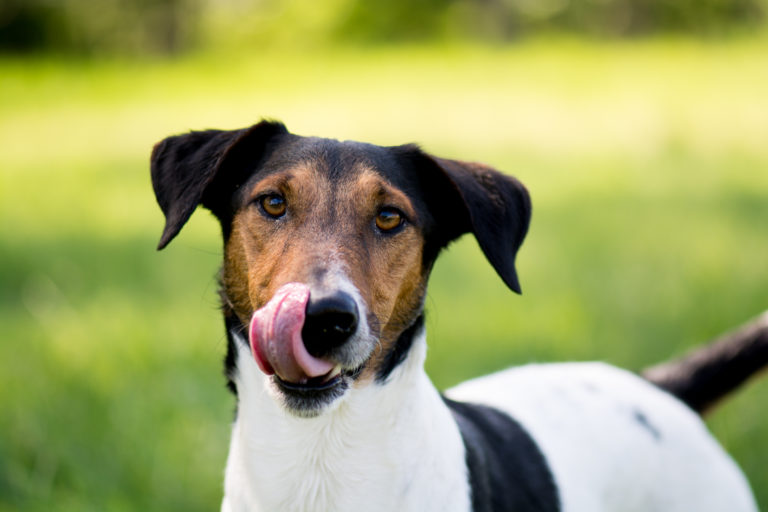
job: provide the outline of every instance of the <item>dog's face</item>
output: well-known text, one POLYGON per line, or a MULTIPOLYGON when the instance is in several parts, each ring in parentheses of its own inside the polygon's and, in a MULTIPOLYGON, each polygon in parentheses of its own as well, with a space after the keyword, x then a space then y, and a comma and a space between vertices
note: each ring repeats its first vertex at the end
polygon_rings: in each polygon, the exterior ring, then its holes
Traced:
POLYGON ((527 229, 531 205, 521 184, 484 166, 432 158, 413 146, 385 147, 292 135, 280 124, 263 122, 245 130, 196 132, 163 140, 152 153, 152 178, 158 201, 166 216, 166 227, 159 247, 166 245, 178 232, 199 203, 210 209, 219 218, 224 238, 224 261, 221 276, 223 305, 232 343, 246 343, 274 394, 289 412, 306 417, 319 414, 351 389, 384 384, 392 371, 406 356, 415 331, 420 328, 426 284, 433 263, 440 249, 464 232, 473 231, 492 264, 509 286, 519 292, 513 259, 527 229))

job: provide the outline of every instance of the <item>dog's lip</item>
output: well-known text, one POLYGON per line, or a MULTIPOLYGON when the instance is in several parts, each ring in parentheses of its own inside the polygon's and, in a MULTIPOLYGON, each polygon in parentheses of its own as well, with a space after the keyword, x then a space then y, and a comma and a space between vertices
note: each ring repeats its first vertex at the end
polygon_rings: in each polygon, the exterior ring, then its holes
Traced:
POLYGON ((320 377, 302 379, 298 382, 289 381, 282 378, 277 374, 273 375, 275 379, 280 386, 286 390, 294 392, 314 392, 330 390, 336 387, 342 383, 344 376, 341 372, 340 367, 336 366, 332 371, 325 375, 320 377))
POLYGON ((331 388, 335 383, 343 377, 341 365, 336 364, 330 371, 323 375, 315 377, 303 376, 298 379, 291 379, 281 376, 279 372, 274 372, 274 377, 287 387, 298 389, 311 389, 318 390, 331 388))
POLYGON ((364 365, 353 369, 343 369, 340 365, 336 365, 333 370, 324 376, 306 379, 296 382, 284 379, 277 373, 273 374, 272 378, 275 382, 283 391, 301 394, 306 394, 327 391, 337 388, 347 383, 356 379, 362 371, 364 365))

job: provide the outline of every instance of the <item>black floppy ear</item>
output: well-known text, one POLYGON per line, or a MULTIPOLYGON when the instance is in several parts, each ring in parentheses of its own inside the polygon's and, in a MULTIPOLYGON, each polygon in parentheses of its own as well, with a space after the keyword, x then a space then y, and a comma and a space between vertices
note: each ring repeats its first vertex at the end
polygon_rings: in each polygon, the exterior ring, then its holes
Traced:
POLYGON ((412 162, 416 163, 423 187, 428 191, 425 195, 432 218, 433 226, 430 230, 436 248, 432 250, 436 258, 438 250, 465 233, 473 232, 485 256, 508 287, 517 293, 522 293, 515 267, 516 255, 528 230, 531 214, 531 200, 526 188, 516 179, 483 164, 431 157, 410 145, 412 162))
POLYGON ((219 216, 218 203, 226 195, 227 189, 234 190, 239 180, 256 166, 263 156, 268 140, 275 135, 288 133, 283 124, 264 121, 249 128, 230 131, 212 130, 198 131, 166 138, 154 146, 151 156, 151 177, 157 201, 166 218, 165 227, 157 248, 163 249, 178 233, 200 203, 219 216))

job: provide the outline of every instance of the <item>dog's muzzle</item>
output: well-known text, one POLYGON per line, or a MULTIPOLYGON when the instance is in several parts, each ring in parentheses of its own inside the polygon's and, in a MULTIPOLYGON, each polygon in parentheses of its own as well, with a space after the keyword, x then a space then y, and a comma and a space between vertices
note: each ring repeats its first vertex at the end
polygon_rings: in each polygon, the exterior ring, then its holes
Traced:
POLYGON ((267 375, 274 375, 289 388, 308 386, 322 388, 341 373, 343 362, 333 355, 344 351, 342 346, 357 332, 358 320, 358 308, 353 298, 342 291, 310 301, 310 287, 300 283, 290 283, 281 287, 268 303, 253 314, 249 331, 249 339, 253 355, 260 369, 267 375))

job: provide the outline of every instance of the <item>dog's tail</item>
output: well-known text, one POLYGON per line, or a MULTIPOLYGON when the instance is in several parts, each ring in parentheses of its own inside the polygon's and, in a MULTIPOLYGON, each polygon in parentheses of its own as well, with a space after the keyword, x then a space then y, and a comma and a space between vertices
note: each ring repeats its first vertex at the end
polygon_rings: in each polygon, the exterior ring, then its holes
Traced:
POLYGON ((675 396, 699 413, 704 414, 723 397, 768 365, 768 311, 757 318, 726 334, 704 347, 695 350, 679 359, 663 363, 646 369, 641 373, 644 378, 675 396))

